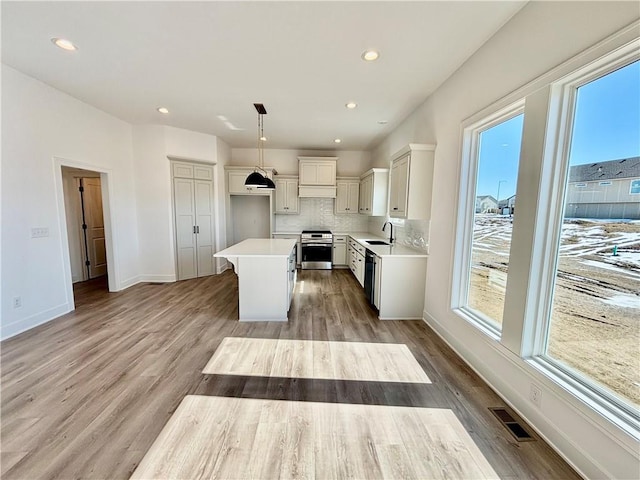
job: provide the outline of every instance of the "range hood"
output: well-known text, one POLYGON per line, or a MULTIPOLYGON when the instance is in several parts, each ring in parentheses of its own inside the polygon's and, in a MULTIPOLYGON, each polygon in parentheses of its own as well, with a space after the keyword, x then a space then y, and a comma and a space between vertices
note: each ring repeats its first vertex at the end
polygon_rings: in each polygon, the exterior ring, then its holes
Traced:
POLYGON ((336 198, 337 189, 336 182, 336 171, 337 157, 302 157, 298 157, 299 163, 299 197, 304 198, 336 198))

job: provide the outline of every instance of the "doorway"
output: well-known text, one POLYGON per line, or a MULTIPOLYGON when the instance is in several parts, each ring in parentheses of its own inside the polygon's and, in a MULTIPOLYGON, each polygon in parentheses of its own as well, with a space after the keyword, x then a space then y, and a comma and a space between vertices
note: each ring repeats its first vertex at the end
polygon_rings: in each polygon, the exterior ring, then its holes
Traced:
POLYGON ((67 233, 72 281, 74 285, 74 296, 81 292, 93 289, 108 290, 105 225, 102 198, 102 184, 100 172, 70 167, 62 166, 62 176, 67 233), (80 288, 80 282, 89 282, 80 288))

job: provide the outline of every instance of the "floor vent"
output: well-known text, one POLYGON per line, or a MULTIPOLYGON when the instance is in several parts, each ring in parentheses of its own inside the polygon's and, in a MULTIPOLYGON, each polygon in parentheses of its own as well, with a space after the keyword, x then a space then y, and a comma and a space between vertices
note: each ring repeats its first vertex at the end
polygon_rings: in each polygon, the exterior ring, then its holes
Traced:
POLYGON ((498 419, 509 431, 518 442, 534 441, 536 440, 523 426, 520 422, 516 419, 503 407, 491 407, 489 408, 498 419))

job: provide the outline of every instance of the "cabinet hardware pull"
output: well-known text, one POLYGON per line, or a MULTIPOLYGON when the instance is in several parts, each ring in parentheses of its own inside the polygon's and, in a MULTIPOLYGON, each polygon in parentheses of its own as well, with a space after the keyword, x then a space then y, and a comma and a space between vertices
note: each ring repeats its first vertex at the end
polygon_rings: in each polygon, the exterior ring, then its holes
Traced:
POLYGON ((196 226, 193 226, 193 234, 196 234, 196 226))
POLYGON ((196 229, 196 233, 199 234, 199 226, 197 226, 196 229))
POLYGON ((398 207, 394 207, 393 210, 398 210, 398 207))

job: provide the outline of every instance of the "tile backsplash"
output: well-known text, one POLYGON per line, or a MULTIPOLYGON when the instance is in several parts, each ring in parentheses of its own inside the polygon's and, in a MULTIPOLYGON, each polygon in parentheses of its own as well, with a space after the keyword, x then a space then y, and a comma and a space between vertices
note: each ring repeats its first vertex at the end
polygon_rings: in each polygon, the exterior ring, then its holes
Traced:
POLYGON ((330 198, 300 198, 300 215, 275 215, 275 232, 299 232, 305 228, 314 227, 325 227, 334 232, 365 232, 369 230, 369 217, 357 214, 346 214, 336 215, 334 209, 334 204, 335 200, 330 198))
MULTIPOLYGON (((430 222, 427 220, 413 220, 391 219, 394 226, 394 236, 398 244, 429 251, 428 250, 429 242, 429 232, 430 222)), ((384 217, 371 217, 368 230, 369 232, 379 236, 388 237, 389 230, 383 233, 381 229, 385 222, 390 219, 384 217)))

